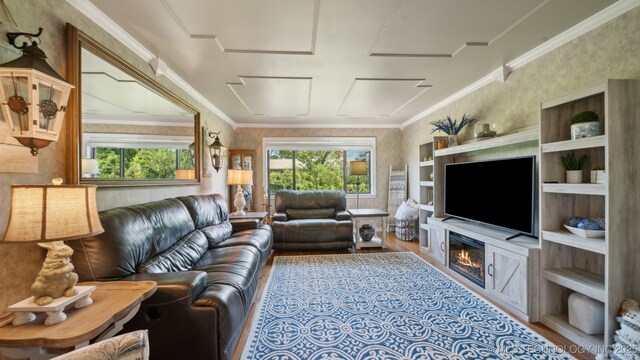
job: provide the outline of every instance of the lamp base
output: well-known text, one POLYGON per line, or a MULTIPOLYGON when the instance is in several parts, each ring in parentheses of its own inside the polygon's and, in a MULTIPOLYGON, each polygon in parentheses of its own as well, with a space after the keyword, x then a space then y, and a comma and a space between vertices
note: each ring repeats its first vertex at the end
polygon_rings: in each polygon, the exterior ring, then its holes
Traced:
POLYGON ((244 216, 245 215, 244 208, 246 206, 246 202, 244 196, 244 192, 242 188, 242 185, 238 185, 234 200, 234 204, 236 208, 234 215, 240 216, 244 216))
POLYGON ((76 295, 77 291, 74 288, 78 280, 78 275, 73 272, 74 267, 70 259, 73 253, 72 249, 61 241, 56 241, 45 243, 38 243, 38 246, 48 249, 46 257, 42 267, 39 273, 31 287, 31 292, 34 298, 34 302, 38 305, 42 306, 50 304, 55 299, 63 296, 70 297, 76 295))
POLYGON ((36 319, 35 313, 47 313, 47 317, 45 320, 45 325, 52 325, 66 320, 67 316, 64 312, 65 308, 72 304, 76 308, 81 308, 91 305, 93 302, 91 295, 96 288, 95 286, 78 286, 74 289, 78 292, 70 297, 60 297, 55 299, 49 304, 43 306, 36 304, 33 297, 21 301, 8 307, 7 311, 13 312, 15 316, 12 325, 18 326, 32 321, 36 319))

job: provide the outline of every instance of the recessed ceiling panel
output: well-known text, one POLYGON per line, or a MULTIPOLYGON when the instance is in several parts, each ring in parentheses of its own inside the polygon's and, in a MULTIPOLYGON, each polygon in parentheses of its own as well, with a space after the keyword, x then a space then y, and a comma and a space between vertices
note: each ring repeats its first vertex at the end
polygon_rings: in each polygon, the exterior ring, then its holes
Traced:
POLYGON ((276 77, 239 76, 241 82, 228 84, 229 87, 252 116, 277 117, 290 117, 307 116, 309 112, 309 104, 311 93, 311 89, 312 79, 307 77, 288 77, 290 78, 276 77))
POLYGON ((239 1, 217 0, 161 0, 190 37, 215 39, 225 52, 273 52, 312 53, 314 41, 317 16, 317 0, 245 0, 239 1))
POLYGON ((365 117, 378 117, 391 116, 413 100, 427 90, 431 86, 423 84, 424 79, 355 79, 338 113, 341 116, 356 117, 360 118, 365 117))
POLYGON ((451 57, 467 46, 486 46, 550 0, 485 0, 481 1, 457 0, 397 0, 391 8, 387 19, 372 49, 372 55, 388 54, 393 55, 421 55, 427 57, 451 57))

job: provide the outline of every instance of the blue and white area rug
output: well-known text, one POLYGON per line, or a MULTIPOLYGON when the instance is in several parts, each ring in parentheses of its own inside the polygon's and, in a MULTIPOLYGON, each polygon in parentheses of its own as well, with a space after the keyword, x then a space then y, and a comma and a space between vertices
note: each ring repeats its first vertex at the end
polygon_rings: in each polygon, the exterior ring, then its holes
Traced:
POLYGON ((351 359, 358 360, 403 359, 575 359, 556 346, 441 272, 413 253, 395 253, 341 254, 334 255, 276 256, 263 295, 256 310, 242 359, 317 360, 351 359))

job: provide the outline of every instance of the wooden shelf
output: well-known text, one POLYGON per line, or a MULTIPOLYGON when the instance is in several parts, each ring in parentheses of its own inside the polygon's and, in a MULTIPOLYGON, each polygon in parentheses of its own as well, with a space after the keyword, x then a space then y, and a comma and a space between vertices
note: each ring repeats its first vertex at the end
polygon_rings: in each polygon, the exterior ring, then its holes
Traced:
POLYGON ((547 193, 575 194, 592 195, 606 195, 606 184, 594 184, 588 183, 578 184, 556 183, 543 183, 542 186, 542 192, 547 193))
POLYGON ((593 352, 600 348, 601 350, 604 343, 604 339, 603 335, 590 335, 583 332, 569 324, 567 315, 554 315, 548 314, 542 316, 540 320, 545 325, 551 329, 564 336, 578 345, 588 349, 593 352))
POLYGON ((421 210, 429 211, 433 212, 434 210, 434 206, 432 205, 421 204, 420 207, 421 210))
POLYGON ((527 130, 486 140, 479 141, 456 146, 439 150, 435 150, 434 155, 435 157, 480 151, 500 147, 525 143, 530 142, 537 142, 538 138, 538 128, 527 130))
POLYGON ((540 147, 542 153, 546 153, 572 150, 589 148, 602 147, 606 146, 606 137, 603 135, 598 136, 580 139, 555 142, 551 143, 543 144, 540 147))
POLYGON ((434 182, 432 181, 420 181, 420 186, 431 187, 435 186, 434 185, 434 182))
POLYGON ((605 301, 604 277, 600 275, 595 274, 582 270, 574 268, 561 268, 557 269, 551 269, 543 270, 542 274, 544 278, 555 283, 590 297, 601 302, 605 301))
POLYGON ((419 163, 420 167, 433 166, 434 164, 433 160, 428 160, 430 161, 422 161, 419 163))
POLYGON ((542 239, 548 241, 561 244, 602 254, 606 254, 605 238, 587 238, 572 234, 567 231, 542 231, 542 239))

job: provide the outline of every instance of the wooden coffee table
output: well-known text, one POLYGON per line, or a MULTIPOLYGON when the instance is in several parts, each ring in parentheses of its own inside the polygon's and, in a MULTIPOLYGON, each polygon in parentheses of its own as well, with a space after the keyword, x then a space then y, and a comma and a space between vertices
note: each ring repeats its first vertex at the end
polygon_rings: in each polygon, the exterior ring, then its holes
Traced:
POLYGON ((389 213, 378 209, 348 209, 347 211, 351 216, 354 226, 354 240, 356 247, 356 251, 362 248, 375 247, 387 248, 387 234, 386 230, 388 223, 388 219, 389 213), (366 242, 361 240, 359 232, 360 224, 364 224, 367 219, 373 220, 374 224, 376 219, 381 219, 381 224, 382 224, 380 237, 376 231, 376 233, 372 240, 366 242))
POLYGON ((46 317, 46 313, 39 313, 33 322, 17 326, 10 324, 0 327, 0 353, 11 358, 49 359, 64 353, 113 336, 122 330, 122 326, 136 314, 140 307, 141 302, 151 296, 157 290, 157 284, 152 281, 115 281, 111 282, 87 282, 77 284, 83 286, 96 286, 92 294, 93 304, 86 307, 77 309, 72 307, 66 309, 67 319, 59 323, 45 326, 44 321, 46 317))

